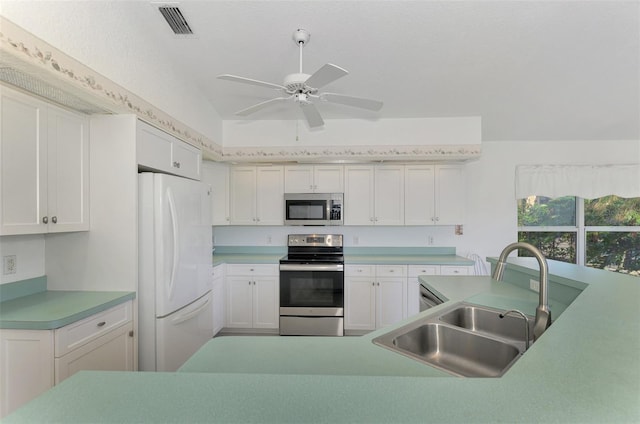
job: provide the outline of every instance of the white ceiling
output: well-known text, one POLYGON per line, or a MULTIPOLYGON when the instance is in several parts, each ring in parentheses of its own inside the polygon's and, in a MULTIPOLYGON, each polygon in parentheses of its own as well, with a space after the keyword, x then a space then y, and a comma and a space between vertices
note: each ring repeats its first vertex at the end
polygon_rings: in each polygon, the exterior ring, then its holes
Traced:
MULTIPOLYGON (((634 1, 213 1, 182 0, 177 3, 196 34, 190 38, 176 37, 150 1, 81 1, 83 9, 96 7, 91 26, 103 34, 101 42, 91 42, 91 48, 110 52, 108 31, 118 30, 120 37, 129 40, 125 53, 153 61, 156 56, 145 53, 145 42, 158 42, 177 73, 196 85, 223 119, 238 119, 233 112, 279 95, 277 91, 215 79, 216 75, 228 73, 280 84, 284 76, 298 71, 298 49, 290 37, 296 28, 306 28, 312 37, 304 52, 304 72, 312 73, 328 61, 349 70, 349 75, 325 87, 326 91, 382 100, 385 107, 379 112, 363 111, 345 106, 322 103, 317 107, 325 118, 353 118, 360 119, 481 116, 483 141, 514 140, 581 140, 640 139, 640 2, 634 1), (101 24, 118 20, 118 28, 101 28, 101 24), (144 28, 146 41, 138 36, 144 28)), ((299 119, 297 108, 289 104, 257 112, 250 119, 299 119)), ((73 2, 41 2, 50 8, 73 8, 73 2)))

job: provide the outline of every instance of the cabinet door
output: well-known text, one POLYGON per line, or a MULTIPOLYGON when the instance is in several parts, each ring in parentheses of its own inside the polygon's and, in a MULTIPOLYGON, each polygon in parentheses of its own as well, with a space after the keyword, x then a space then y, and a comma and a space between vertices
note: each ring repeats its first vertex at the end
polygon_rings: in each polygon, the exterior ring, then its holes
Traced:
POLYGON ((429 165, 407 165, 405 168, 405 199, 405 225, 435 225, 435 206, 434 202, 435 196, 435 166, 429 165))
POLYGON ((370 166, 346 166, 345 171, 344 225, 374 225, 374 168, 370 166))
POLYGON ((284 192, 289 193, 306 193, 313 192, 314 188, 314 168, 310 165, 296 165, 292 166, 284 166, 285 178, 285 185, 284 192))
POLYGON ((107 333, 95 340, 69 352, 61 357, 55 359, 55 383, 57 384, 81 370, 120 371, 133 371, 133 323, 129 321, 129 324, 119 327, 107 333))
POLYGON ((404 278, 378 278, 376 285, 376 328, 381 328, 398 322, 406 317, 406 288, 404 278))
POLYGON ((436 167, 435 204, 436 202, 436 224, 441 225, 454 225, 464 223, 465 218, 464 214, 465 206, 465 189, 464 168, 461 166, 443 166, 436 167))
POLYGON ((375 216, 374 220, 376 225, 404 225, 404 166, 382 166, 375 169, 375 216))
POLYGON ((230 175, 231 182, 230 193, 230 213, 231 217, 230 222, 233 225, 256 225, 256 167, 232 167, 230 175))
POLYGON ((420 303, 420 288, 419 290, 420 283, 418 277, 421 275, 440 275, 440 265, 409 265, 408 268, 407 291, 407 316, 411 316, 419 313, 420 303))
POLYGON ((279 166, 274 166, 270 167, 258 167, 257 172, 256 213, 258 225, 283 225, 284 221, 284 176, 283 167, 279 166))
POLYGON ((227 285, 226 289, 227 295, 226 312, 227 318, 226 323, 227 327, 236 328, 252 328, 253 322, 253 315, 252 311, 253 307, 253 280, 249 277, 227 277, 227 285))
POLYGON ((376 291, 375 282, 370 278, 345 278, 345 329, 354 330, 374 330, 376 325, 376 315, 375 311, 376 305, 376 291))
POLYGON ((137 126, 136 142, 137 162, 140 165, 151 169, 174 173, 171 164, 173 137, 168 134, 161 131, 144 122, 138 121, 137 126))
POLYGON ((253 286, 253 328, 272 329, 279 327, 279 281, 277 277, 268 277, 260 276, 255 279, 253 286))
POLYGON ((212 283, 213 314, 213 333, 214 337, 218 333, 225 327, 226 307, 226 301, 224 279, 222 276, 214 279, 212 283))
POLYGON ((229 225, 229 168, 226 164, 204 161, 202 168, 202 181, 210 185, 212 190, 211 200, 212 222, 212 226, 229 225))
POLYGON ((47 109, 46 104, 3 87, 0 94, 0 235, 47 233, 47 225, 43 223, 43 217, 47 216, 47 163, 46 120, 47 109))
POLYGON ((53 351, 53 332, 45 330, 0 330, 0 388, 0 419, 25 403, 36 397, 53 386, 54 382, 53 351))
POLYGON ((339 165, 316 165, 314 168, 314 182, 313 191, 319 193, 344 193, 344 167, 339 165))
POLYGON ((48 232, 83 231, 89 230, 89 153, 88 122, 86 118, 55 108, 49 108, 47 129, 48 137, 48 212, 48 232))
POLYGON ((182 140, 174 139, 172 143, 172 148, 171 165, 174 170, 173 172, 179 175, 197 180, 201 180, 201 171, 202 155, 200 149, 181 141, 182 140))

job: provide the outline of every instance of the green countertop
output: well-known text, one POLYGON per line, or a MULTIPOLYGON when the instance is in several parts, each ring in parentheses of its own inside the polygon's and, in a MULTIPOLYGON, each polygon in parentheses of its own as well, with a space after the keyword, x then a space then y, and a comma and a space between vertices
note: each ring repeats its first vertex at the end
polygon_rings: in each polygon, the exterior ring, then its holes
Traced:
POLYGON ((85 291, 44 291, 20 297, 0 303, 0 328, 7 329, 47 330, 59 328, 87 317, 121 303, 135 298, 135 292, 107 292, 85 291))
MULTIPOLYGON (((417 362, 372 344, 370 339, 415 319, 434 313, 448 304, 440 305, 394 326, 360 337, 346 337, 342 339, 282 337, 221 337, 212 340, 176 373, 79 372, 7 417, 5 423, 44 422, 78 423, 93 422, 332 422, 545 423, 627 423, 640 422, 640 282, 637 278, 549 261, 550 272, 567 279, 587 283, 586 288, 502 378, 458 378, 443 374, 410 374, 417 362)), ((514 300, 509 296, 522 292, 485 277, 429 277, 428 282, 452 301, 465 299, 490 302, 514 300), (489 289, 472 294, 450 286, 465 284, 489 289)), ((509 266, 537 269, 535 262, 517 259, 509 266)), ((516 298, 525 310, 531 303, 531 298, 516 298)))

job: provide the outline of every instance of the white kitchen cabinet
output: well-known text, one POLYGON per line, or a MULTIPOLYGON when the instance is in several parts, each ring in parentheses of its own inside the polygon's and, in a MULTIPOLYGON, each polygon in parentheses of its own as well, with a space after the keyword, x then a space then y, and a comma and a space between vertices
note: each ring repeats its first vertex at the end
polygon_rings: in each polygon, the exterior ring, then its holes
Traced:
POLYGON ((230 221, 229 202, 229 167, 227 164, 208 161, 203 161, 202 168, 202 182, 209 184, 212 190, 211 197, 211 207, 212 215, 211 220, 213 226, 229 225, 230 221))
POLYGON ((89 229, 89 122, 86 116, 70 112, 7 88, 3 87, 0 96, 0 203, 0 235, 8 235, 76 231, 85 231, 89 229))
POLYGON ((201 169, 202 155, 200 149, 182 141, 142 121, 138 121, 137 128, 137 141, 136 145, 138 165, 143 168, 163 172, 197 180, 201 179, 201 169))
POLYGON ((48 330, 0 330, 0 419, 20 406, 54 386, 53 341, 53 332, 48 330))
POLYGON ((406 317, 407 294, 406 289, 406 265, 346 265, 345 270, 345 330, 372 330, 396 323, 406 317))
POLYGON ((404 165, 384 165, 382 166, 345 166, 345 225, 404 225, 404 165))
POLYGON ((128 301, 86 318, 55 330, 0 330, 0 380, 2 384, 0 395, 0 418, 80 370, 109 370, 134 371, 132 301, 128 301))
POLYGON ((463 166, 457 165, 405 165, 405 225, 454 225, 464 223, 464 213, 466 192, 463 166))
POLYGON ((253 329, 277 329, 279 325, 279 287, 278 266, 262 264, 249 265, 229 264, 227 268, 227 276, 226 280, 227 298, 226 310, 227 314, 226 326, 230 328, 253 329))
POLYGON ((225 327, 226 317, 226 294, 224 281, 225 267, 223 263, 212 268, 212 288, 213 310, 213 333, 214 337, 218 333, 225 327))
POLYGON ((473 268, 472 266, 458 266, 444 265, 440 265, 440 275, 450 276, 463 275, 470 275, 473 268))
POLYGON ((340 165, 292 165, 284 167, 285 177, 285 193, 344 193, 344 167, 340 165))
POLYGON ((230 224, 235 225, 282 225, 284 221, 284 171, 282 166, 240 166, 231 168, 230 179, 231 184, 230 191, 230 224))

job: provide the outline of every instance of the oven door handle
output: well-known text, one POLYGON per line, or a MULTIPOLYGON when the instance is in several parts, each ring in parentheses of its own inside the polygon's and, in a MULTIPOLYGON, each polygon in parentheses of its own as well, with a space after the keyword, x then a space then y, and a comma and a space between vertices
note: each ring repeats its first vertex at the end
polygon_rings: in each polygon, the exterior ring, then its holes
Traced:
POLYGON ((280 264, 279 271, 344 271, 344 264, 280 264))

